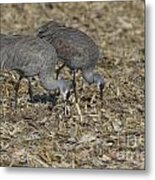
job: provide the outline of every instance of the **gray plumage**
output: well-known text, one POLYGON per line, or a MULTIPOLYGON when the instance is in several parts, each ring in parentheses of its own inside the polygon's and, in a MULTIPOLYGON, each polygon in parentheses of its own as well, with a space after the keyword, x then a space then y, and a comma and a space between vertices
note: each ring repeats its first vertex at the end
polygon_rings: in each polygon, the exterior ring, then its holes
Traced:
MULTIPOLYGON (((28 36, 10 36, 6 37, 5 35, 0 35, 0 65, 1 69, 14 70, 18 72, 20 76, 20 81, 23 77, 27 78, 32 77, 38 75, 41 83, 44 88, 49 91, 58 89, 65 99, 72 85, 71 81, 63 80, 55 80, 55 66, 57 63, 57 54, 54 47, 46 41, 36 37, 28 36)), ((19 82, 16 88, 14 88, 18 91, 19 86, 19 82)), ((32 93, 31 91, 30 94, 32 93)))
MULTIPOLYGON (((102 97, 102 90, 104 86, 104 80, 103 76, 100 75, 95 73, 94 72, 95 67, 99 58, 99 49, 97 45, 95 43, 89 36, 77 29, 65 26, 53 21, 51 21, 46 24, 40 27, 37 32, 37 36, 49 42, 54 46, 61 61, 67 66, 75 73, 76 70, 81 70, 84 78, 89 84, 96 83, 97 85, 100 89, 101 95, 101 99, 102 97)), ((74 77, 75 79, 75 75, 74 73, 74 77)))
POLYGON ((21 39, 26 37, 27 36, 19 35, 20 34, 13 35, 1 34, 0 32, 0 48, 2 48, 10 44, 11 42, 11 44, 14 43, 18 42, 18 40, 22 40, 21 39))

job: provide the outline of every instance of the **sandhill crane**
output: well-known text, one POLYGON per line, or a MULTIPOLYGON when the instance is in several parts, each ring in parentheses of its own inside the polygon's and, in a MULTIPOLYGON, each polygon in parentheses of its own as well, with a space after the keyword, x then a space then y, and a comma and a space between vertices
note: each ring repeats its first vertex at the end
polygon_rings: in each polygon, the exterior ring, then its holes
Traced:
POLYGON ((58 56, 63 63, 63 64, 58 71, 57 75, 57 77, 60 70, 61 69, 66 65, 67 66, 72 70, 73 74, 74 90, 76 102, 77 100, 76 89, 75 74, 77 70, 81 70, 84 78, 89 84, 95 83, 98 87, 100 90, 100 94, 101 100, 103 95, 102 91, 104 87, 105 82, 104 81, 104 77, 99 74, 95 73, 94 72, 95 67, 99 58, 99 49, 93 40, 87 35, 81 31, 80 30, 62 25, 54 21, 51 21, 46 24, 38 28, 37 32, 37 36, 43 39, 44 39, 50 43, 54 46, 57 52, 58 56))
MULTIPOLYGON (((72 87, 72 82, 68 80, 55 80, 55 66, 57 63, 57 54, 54 47, 46 41, 36 37, 28 36, 21 36, 21 39, 17 41, 12 40, 18 37, 16 36, 9 36, 10 39, 11 37, 10 43, 5 43, 7 42, 4 35, 1 35, 0 38, 1 43, 0 52, 0 69, 13 70, 15 70, 19 75, 19 79, 16 85, 15 86, 15 107, 17 104, 17 100, 19 85, 22 78, 28 78, 38 75, 42 86, 47 90, 49 91, 58 89, 62 95, 65 101, 67 97, 67 96, 69 92, 72 87)), ((32 100, 32 91, 30 81, 29 82, 29 93, 32 100)))

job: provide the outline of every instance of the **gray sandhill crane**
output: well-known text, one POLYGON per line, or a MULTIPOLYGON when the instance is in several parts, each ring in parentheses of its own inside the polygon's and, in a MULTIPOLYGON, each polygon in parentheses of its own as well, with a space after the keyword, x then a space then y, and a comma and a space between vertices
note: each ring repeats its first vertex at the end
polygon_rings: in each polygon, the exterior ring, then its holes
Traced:
POLYGON ((75 74, 77 70, 81 70, 83 75, 83 77, 89 84, 96 83, 100 91, 100 96, 102 100, 103 93, 102 91, 104 87, 105 82, 104 81, 104 77, 99 74, 95 73, 94 72, 95 67, 99 58, 99 51, 98 47, 92 39, 87 35, 81 31, 80 30, 62 25, 54 21, 51 21, 46 24, 38 28, 37 32, 37 36, 43 39, 44 39, 50 43, 54 46, 57 52, 59 58, 63 63, 63 65, 58 69, 57 76, 58 77, 59 72, 65 65, 71 69, 73 73, 74 90, 76 102, 77 102, 75 75, 75 74))
MULTIPOLYGON (((40 80, 41 85, 47 90, 49 91, 58 89, 65 101, 69 92, 72 87, 72 82, 68 80, 56 80, 55 77, 55 67, 57 63, 57 54, 55 48, 50 44, 46 41, 36 37, 28 36, 22 36, 21 40, 15 41, 13 39, 18 38, 10 36, 10 38, 12 37, 12 44, 10 39, 10 42, 11 43, 6 43, 5 36, 1 34, 0 39, 0 69, 13 70, 15 70, 19 75, 19 79, 16 85, 15 86, 15 106, 17 105, 17 101, 19 85, 22 78, 26 78, 28 79, 31 77, 38 75, 40 80)), ((29 82, 29 87, 28 92, 29 90, 30 97, 32 100, 32 91, 30 81, 29 82)))

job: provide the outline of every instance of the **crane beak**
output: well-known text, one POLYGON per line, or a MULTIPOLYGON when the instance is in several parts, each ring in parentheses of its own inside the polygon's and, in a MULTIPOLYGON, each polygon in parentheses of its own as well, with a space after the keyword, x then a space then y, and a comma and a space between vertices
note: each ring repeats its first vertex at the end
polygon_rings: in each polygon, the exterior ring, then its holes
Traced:
POLYGON ((99 85, 100 94, 100 98, 102 101, 103 97, 103 91, 105 84, 104 83, 99 85))
POLYGON ((69 90, 66 94, 66 100, 69 100, 70 96, 70 92, 69 90))
POLYGON ((63 97, 64 101, 68 101, 70 96, 70 91, 66 91, 68 92, 63 93, 63 97))

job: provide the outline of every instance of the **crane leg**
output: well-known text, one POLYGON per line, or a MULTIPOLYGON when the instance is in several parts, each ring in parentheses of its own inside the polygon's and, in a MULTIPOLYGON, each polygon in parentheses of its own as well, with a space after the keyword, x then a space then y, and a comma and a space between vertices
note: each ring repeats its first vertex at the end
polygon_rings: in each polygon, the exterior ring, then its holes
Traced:
POLYGON ((75 102, 78 102, 76 88, 76 71, 74 69, 73 74, 73 86, 75 97, 75 102))
POLYGON ((20 76, 16 84, 14 90, 15 88, 15 109, 17 107, 18 95, 19 86, 21 81, 23 77, 21 76, 20 76))
POLYGON ((33 93, 32 88, 31 81, 28 77, 28 92, 30 99, 31 102, 33 102, 33 93))
POLYGON ((59 67, 56 71, 56 80, 58 80, 58 77, 61 70, 62 69, 64 68, 65 64, 61 64, 63 65, 59 67))

